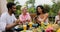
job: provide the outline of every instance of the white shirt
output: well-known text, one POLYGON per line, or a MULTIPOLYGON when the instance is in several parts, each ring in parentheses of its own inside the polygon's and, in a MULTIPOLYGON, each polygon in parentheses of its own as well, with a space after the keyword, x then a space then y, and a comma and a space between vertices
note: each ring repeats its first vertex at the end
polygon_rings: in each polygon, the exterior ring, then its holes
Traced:
POLYGON ((6 23, 5 23, 1 21, 1 16, 0 18, 0 32, 4 31, 5 29, 6 23))
POLYGON ((1 30, 5 30, 6 25, 8 24, 12 24, 16 19, 14 15, 15 14, 10 15, 8 14, 10 13, 6 12, 2 14, 1 17, 1 22, 0 20, 1 24, 0 23, 1 28, 0 26, 1 30))
POLYGON ((0 20, 1 22, 1 18, 0 16, 0 20))

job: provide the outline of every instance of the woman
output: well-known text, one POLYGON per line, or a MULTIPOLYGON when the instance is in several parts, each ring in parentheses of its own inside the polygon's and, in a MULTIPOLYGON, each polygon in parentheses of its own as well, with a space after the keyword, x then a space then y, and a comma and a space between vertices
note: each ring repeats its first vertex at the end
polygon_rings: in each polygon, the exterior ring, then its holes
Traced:
POLYGON ((55 22, 56 24, 60 24, 60 11, 59 9, 58 14, 55 18, 55 22))
POLYGON ((27 22, 30 22, 31 20, 30 14, 28 13, 27 8, 28 7, 25 6, 21 7, 22 12, 20 16, 19 17, 21 23, 24 24, 27 22))
POLYGON ((36 9, 37 15, 37 23, 41 24, 43 21, 46 26, 48 23, 48 13, 46 13, 43 6, 39 5, 39 7, 38 5, 36 9))

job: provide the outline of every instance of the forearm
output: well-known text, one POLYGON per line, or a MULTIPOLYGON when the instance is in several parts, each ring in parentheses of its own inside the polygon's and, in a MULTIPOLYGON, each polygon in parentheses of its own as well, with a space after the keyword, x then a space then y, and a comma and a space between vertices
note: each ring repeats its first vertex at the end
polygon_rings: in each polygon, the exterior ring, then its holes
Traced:
POLYGON ((42 21, 44 21, 48 18, 49 14, 47 13, 46 12, 45 16, 42 21))
POLYGON ((57 24, 58 20, 57 22, 56 20, 54 24, 57 24))
POLYGON ((42 22, 38 20, 35 22, 40 23, 42 22))
POLYGON ((18 24, 14 23, 12 24, 10 24, 6 26, 6 30, 8 30, 16 26, 18 24))
POLYGON ((42 21, 46 21, 46 20, 48 17, 49 16, 45 17, 42 21))
POLYGON ((60 21, 60 20, 57 20, 55 22, 56 25, 58 21, 60 21))

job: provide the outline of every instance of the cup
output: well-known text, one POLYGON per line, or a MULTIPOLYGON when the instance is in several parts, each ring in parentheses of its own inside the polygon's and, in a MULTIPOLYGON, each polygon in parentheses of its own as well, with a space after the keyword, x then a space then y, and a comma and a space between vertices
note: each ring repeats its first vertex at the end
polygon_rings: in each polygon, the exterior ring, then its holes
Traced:
POLYGON ((29 27, 32 28, 32 24, 34 23, 30 22, 29 23, 29 27))
POLYGON ((23 25, 23 29, 26 30, 27 30, 27 25, 23 25))

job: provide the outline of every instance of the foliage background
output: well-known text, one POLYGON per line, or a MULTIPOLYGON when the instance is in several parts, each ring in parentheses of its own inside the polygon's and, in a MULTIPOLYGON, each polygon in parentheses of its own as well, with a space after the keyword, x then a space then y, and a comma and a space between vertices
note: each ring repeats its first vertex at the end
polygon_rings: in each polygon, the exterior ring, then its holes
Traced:
MULTIPOLYGON (((56 17, 58 10, 59 12, 60 6, 60 2, 55 3, 54 0, 52 1, 54 4, 52 6, 45 4, 43 6, 45 9, 47 13, 48 11, 49 15, 49 20, 53 22, 55 18, 55 15, 56 17)), ((26 2, 26 4, 27 8, 29 3, 30 4, 33 5, 29 8, 28 8, 28 12, 34 14, 32 13, 36 13, 36 7, 34 6, 35 2, 35 0, 30 0, 26 2)), ((17 5, 18 4, 20 3, 18 1, 17 3, 16 1, 17 12, 16 10, 15 14, 17 18, 21 13, 21 8, 20 10, 21 6, 22 5, 17 5)), ((14 2, 14 0, 6 0, 9 2, 14 2)))

